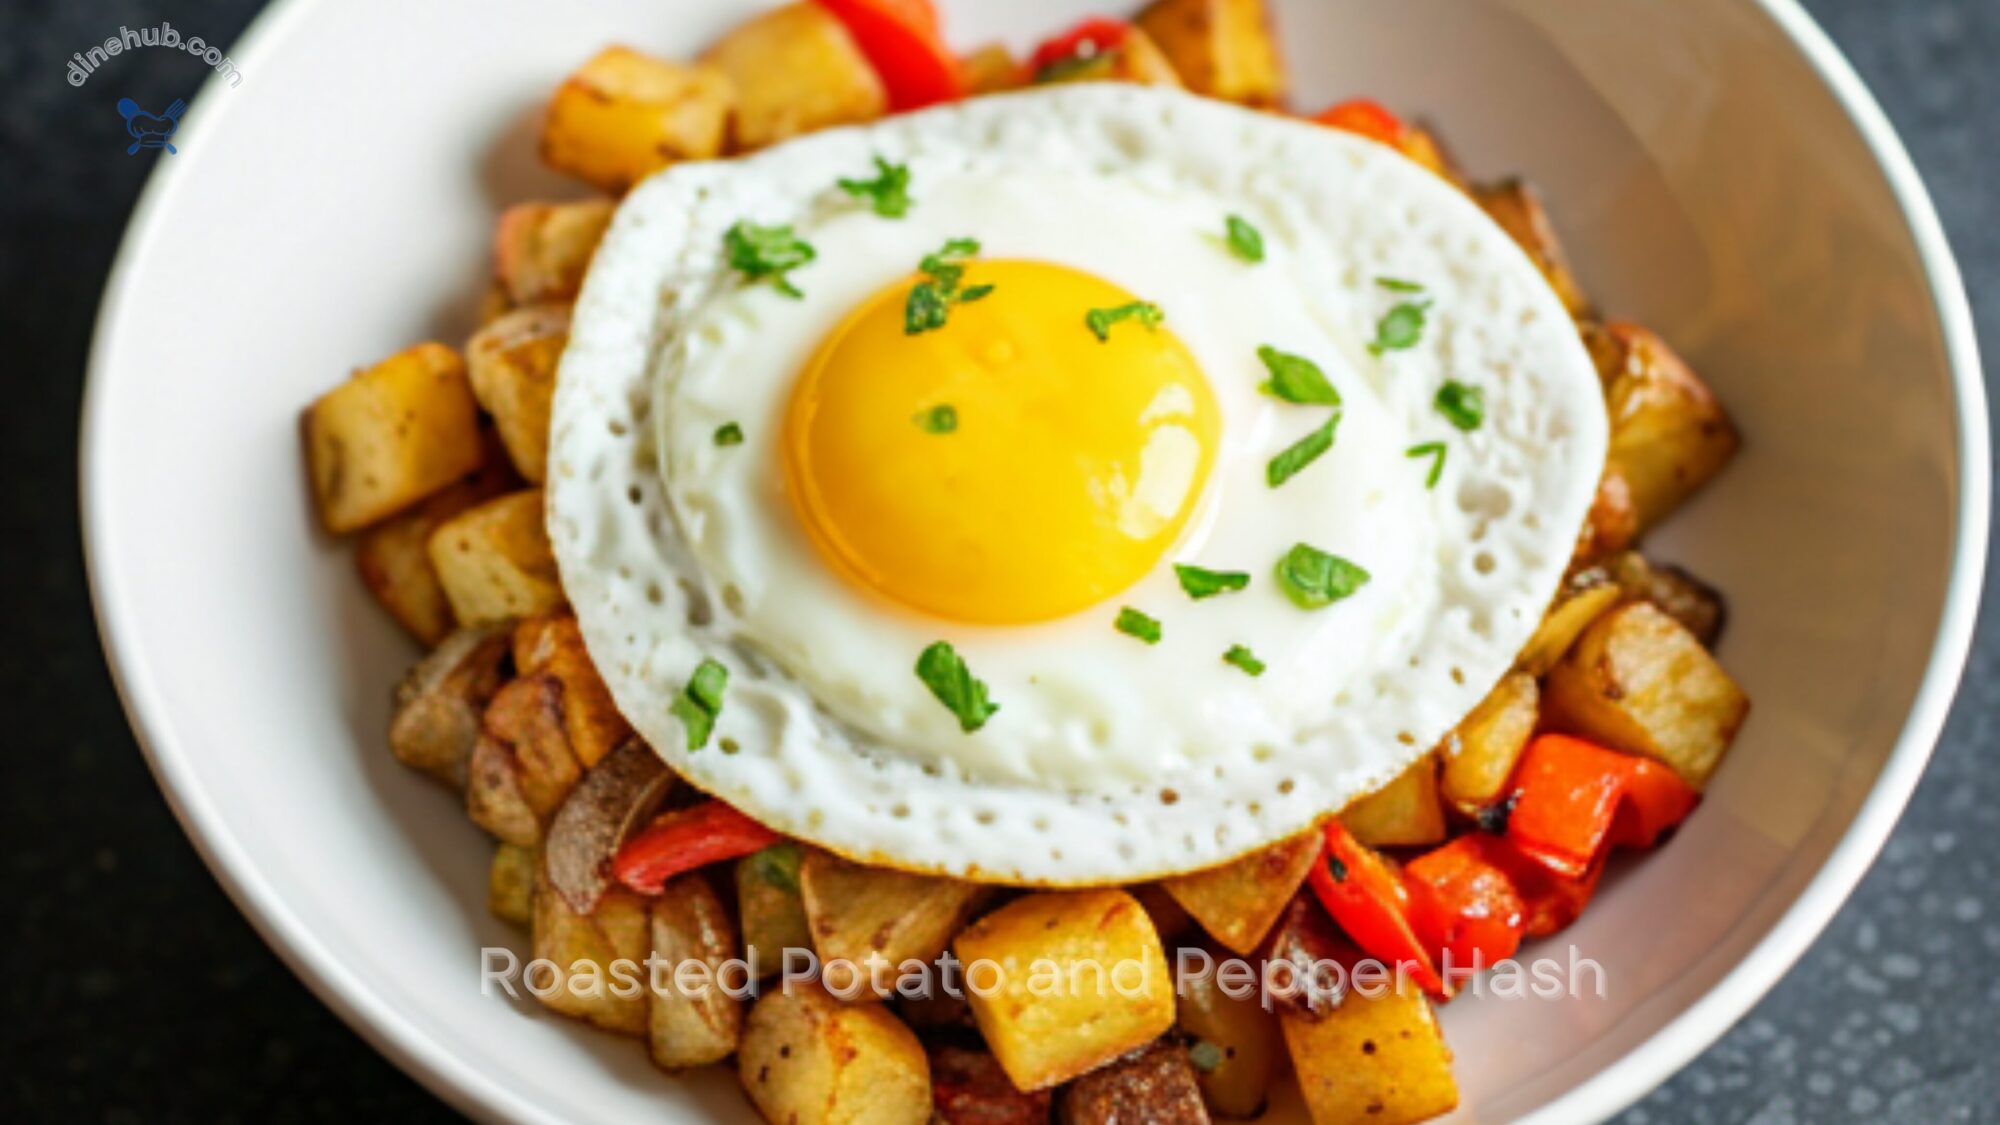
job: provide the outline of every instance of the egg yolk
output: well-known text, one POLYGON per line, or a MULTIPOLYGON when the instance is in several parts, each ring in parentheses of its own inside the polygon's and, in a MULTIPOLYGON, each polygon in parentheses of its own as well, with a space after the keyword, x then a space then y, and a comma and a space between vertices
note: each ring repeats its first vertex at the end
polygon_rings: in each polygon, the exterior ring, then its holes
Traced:
POLYGON ((782 453, 788 490, 813 543, 838 571, 867 589, 934 616, 967 623, 1016 624, 1052 619, 1090 607, 1125 589, 1158 565, 1191 516, 1215 457, 1220 421, 1211 390, 1191 354, 1168 327, 1134 317, 1111 324, 1102 340, 1085 319, 1091 310, 1121 308, 1138 299, 1115 285, 1067 267, 1031 260, 969 262, 960 291, 992 286, 986 297, 950 306, 943 326, 911 334, 905 308, 918 277, 907 278, 864 301, 818 348, 797 382, 788 407, 782 453))

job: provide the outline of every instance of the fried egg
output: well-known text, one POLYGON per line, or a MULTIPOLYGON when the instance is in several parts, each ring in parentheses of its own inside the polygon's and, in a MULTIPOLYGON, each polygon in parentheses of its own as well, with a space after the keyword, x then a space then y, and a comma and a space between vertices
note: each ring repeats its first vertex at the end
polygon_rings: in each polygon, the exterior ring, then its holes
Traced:
POLYGON ((857 860, 998 881, 1051 885, 1125 882, 1211 866, 1296 832, 1386 782, 1442 738, 1508 668, 1556 589, 1605 462, 1607 422, 1595 371, 1560 303, 1521 251, 1457 189, 1383 145, 1337 131, 1167 91, 1102 83, 988 98, 806 138, 736 162, 679 165, 643 183, 621 204, 580 296, 556 396, 548 493, 551 542, 586 641, 621 711, 679 773, 762 821, 857 860), (758 277, 729 246, 738 224, 789 229, 813 254, 778 277, 758 277), (908 168, 909 208, 893 218, 838 181, 871 179, 884 166, 908 168), (689 681, 706 662, 728 674, 711 730, 686 704, 689 681))

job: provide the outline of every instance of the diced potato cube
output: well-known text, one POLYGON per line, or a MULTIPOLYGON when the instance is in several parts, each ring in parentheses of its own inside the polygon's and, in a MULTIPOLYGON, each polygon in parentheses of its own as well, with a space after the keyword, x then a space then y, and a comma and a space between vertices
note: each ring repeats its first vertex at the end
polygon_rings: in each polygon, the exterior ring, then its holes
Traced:
POLYGON ((649 1048, 653 1062, 666 1069, 678 1069, 721 1061, 736 1050, 742 1026, 742 1005, 726 989, 743 983, 723 976, 723 963, 736 954, 736 933, 728 910, 703 875, 689 874, 669 882, 650 907, 652 954, 667 966, 664 980, 654 982, 649 1011, 649 1048), (693 971, 694 965, 706 966, 705 974, 693 971))
POLYGON ((510 207, 501 215, 495 230, 495 273, 511 305, 519 307, 550 303, 569 303, 576 298, 596 249, 612 217, 615 205, 609 200, 590 200, 567 203, 528 203, 510 207))
POLYGON ((1323 843, 1318 830, 1311 830, 1209 870, 1162 880, 1160 884, 1215 939, 1236 952, 1246 954, 1255 950, 1304 880, 1323 843))
POLYGON ((818 849, 808 849, 803 856, 799 884, 815 950, 823 962, 845 960, 861 966, 874 956, 896 966, 910 959, 931 962, 943 951, 987 893, 984 887, 957 879, 925 876, 851 863, 818 849))
POLYGON ((1422 124, 1410 124, 1405 129, 1399 147, 1405 156, 1436 174, 1461 190, 1470 193, 1470 188, 1464 176, 1435 133, 1422 124))
POLYGON ((1281 1037, 1274 1015, 1263 1006, 1254 986, 1245 991, 1232 982, 1227 990, 1215 974, 1189 976, 1179 996, 1178 1024, 1191 1038, 1189 1053, 1204 1100, 1215 1113, 1228 1118, 1247 1119, 1261 1116, 1283 1049, 1281 1037))
POLYGON ((1318 1019, 1283 1008, 1278 1017, 1309 1113, 1315 1125, 1344 1125, 1354 1122, 1406 1125, 1446 1113, 1456 1106, 1459 1094, 1451 1072, 1451 1058, 1428 1000, 1414 984, 1403 982, 1395 989, 1383 986, 1378 996, 1351 989, 1339 1005, 1318 1019))
POLYGON ((525 847, 539 845, 543 836, 542 822, 523 794, 519 769, 509 746, 483 733, 478 736, 469 764, 465 793, 467 815, 473 823, 501 841, 525 847))
POLYGON ((1626 552, 1607 561, 1605 569, 1629 599, 1649 601, 1681 623, 1706 647, 1713 648, 1727 619, 1727 607, 1721 593, 1678 566, 1652 564, 1635 552, 1626 552))
POLYGON ((489 870, 488 907, 492 914, 503 920, 529 926, 533 917, 533 893, 539 856, 535 848, 502 842, 497 845, 489 870))
POLYGON ((460 355, 442 344, 428 343, 409 348, 363 371, 317 400, 305 413, 303 426, 311 480, 323 526, 335 535, 355 531, 394 514, 447 487, 479 467, 482 452, 476 406, 460 355))
POLYGON ((1372 847, 1429 845, 1441 842, 1445 834, 1444 812, 1439 796, 1437 755, 1425 754, 1382 788, 1355 801, 1340 813, 1340 819, 1359 842, 1372 847))
POLYGON ((622 888, 606 894, 589 914, 574 913, 538 870, 533 897, 533 956, 556 964, 555 989, 545 989, 537 996, 548 1008, 618 1033, 641 1036, 647 1033, 648 994, 645 965, 651 939, 647 900, 622 888))
POLYGON ((966 927, 955 943, 956 956, 964 963, 970 1003, 981 1032, 1011 1079, 1021 1090, 1041 1089, 1083 1074, 1158 1037, 1174 1022, 1174 986, 1157 933, 1137 900, 1124 890, 1031 893, 966 927))
POLYGON ((1604 381, 1611 427, 1608 471, 1622 477, 1629 491, 1639 534, 1653 527, 1729 463, 1740 443, 1737 431, 1711 390, 1658 336, 1633 324, 1607 324, 1592 346, 1604 381))
POLYGON ((1500 796, 1539 719, 1539 689, 1535 677, 1517 671, 1504 677, 1444 741, 1439 791, 1444 799, 1469 817, 1500 796))
POLYGON ((928 1125, 933 1110, 928 1061, 919 1039, 881 1004, 841 1004, 817 985, 798 985, 764 991, 751 1008, 737 1053, 739 1080, 759 1113, 774 1125, 928 1125))
POLYGON ((537 488, 489 500, 445 522, 434 531, 428 547, 432 562, 458 621, 467 625, 488 623, 557 609, 565 604, 544 522, 543 494, 537 488))
POLYGON ((517 672, 523 676, 547 672, 562 684, 564 723, 572 751, 585 768, 593 767, 631 734, 631 728, 615 704, 586 649, 575 616, 566 613, 527 617, 514 629, 513 652, 517 672))
POLYGON ((621 46, 611 46, 590 59, 561 85, 550 102, 541 137, 541 157, 549 166, 578 177, 611 194, 621 194, 646 176, 679 161, 711 159, 722 153, 734 94, 728 78, 713 67, 676 65, 621 46))
POLYGON ((1143 1050, 1083 1076, 1062 1091, 1060 1117, 1063 1125, 1120 1125, 1127 1122, 1143 1122, 1147 1125, 1209 1125, 1210 1121, 1186 1046, 1162 1039, 1143 1050))
POLYGON ((1559 661, 1587 626, 1622 600, 1622 592, 1600 574, 1593 572, 1584 575, 1561 591, 1516 660, 1516 669, 1532 676, 1542 676, 1559 661))
POLYGON ((1264 0, 1157 0, 1138 15, 1135 22, 1153 41, 1190 90, 1204 95, 1254 106, 1272 106, 1283 100, 1287 82, 1264 0))
POLYGON ((1004 44, 994 43, 978 49, 960 59, 959 71, 962 88, 967 96, 995 93, 1018 88, 1028 80, 1023 66, 1004 44))
POLYGON ((1639 530, 1638 515, 1627 480, 1621 473, 1609 466, 1602 476, 1572 555, 1572 567, 1582 566, 1624 549, 1636 538, 1639 530))
POLYGON ((455 788, 465 788, 486 707, 505 681, 508 646, 505 629, 489 626, 458 631, 450 636, 410 670, 396 688, 389 737, 390 748, 400 762, 431 774, 455 788))
POLYGON ((760 978, 781 972, 785 950, 810 948, 812 938, 799 884, 802 864, 802 845, 784 841, 738 861, 734 870, 745 953, 760 978))
POLYGON ((466 359, 472 389, 481 406, 492 415, 504 446, 522 478, 540 484, 545 477, 550 431, 550 417, 558 364, 568 339, 570 315, 567 305, 547 304, 512 310, 479 330, 467 344, 466 359))
POLYGON ((1690 631, 1651 603, 1626 604, 1598 619, 1547 677, 1544 694, 1548 726, 1663 762, 1695 789, 1702 789, 1748 713, 1749 699, 1690 631))
POLYGON ((467 795, 468 811, 473 821, 507 842, 527 845, 541 842, 543 829, 583 773, 570 747, 563 723, 561 684, 546 674, 521 677, 506 684, 493 697, 483 717, 483 733, 474 752, 467 795))
POLYGON ((441 643, 458 625, 429 555, 429 538, 439 524, 477 504, 521 486, 496 438, 490 442, 483 465, 468 477, 409 510, 366 529, 356 540, 356 567, 370 593, 407 631, 429 646, 441 643))
POLYGON ((738 26, 703 55, 703 61, 725 73, 738 93, 733 145, 739 150, 755 150, 814 130, 875 120, 887 111, 887 95, 881 79, 839 19, 814 2, 797 2, 768 11, 738 26))
POLYGON ((1512 179, 1497 183, 1476 186, 1473 191, 1475 198, 1495 222, 1503 228, 1528 255, 1550 284, 1572 317, 1583 318, 1593 315, 1592 305, 1576 279, 1552 222, 1535 191, 1522 180, 1512 179))

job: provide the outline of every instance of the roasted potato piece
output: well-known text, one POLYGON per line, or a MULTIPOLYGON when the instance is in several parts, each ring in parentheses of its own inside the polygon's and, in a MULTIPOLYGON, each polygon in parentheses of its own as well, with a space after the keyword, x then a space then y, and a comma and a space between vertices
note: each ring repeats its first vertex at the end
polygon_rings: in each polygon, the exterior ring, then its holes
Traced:
POLYGON ((1505 676, 1443 742, 1440 796, 1469 817, 1500 796, 1522 752, 1535 730, 1539 716, 1539 690, 1536 678, 1518 671, 1505 676))
POLYGON ((1663 762, 1695 789, 1703 788, 1748 712, 1749 700, 1696 637, 1672 617, 1647 601, 1618 607, 1592 624, 1547 678, 1544 690, 1547 726, 1663 762))
POLYGON ((512 206, 502 213, 495 230, 495 273, 511 305, 521 307, 550 303, 569 303, 577 296, 590 262, 616 208, 609 200, 589 200, 566 203, 529 203, 512 206))
POLYGON ((1577 282, 1550 218, 1535 191, 1519 178, 1474 186, 1474 198, 1495 222, 1502 227, 1527 254, 1547 280, 1572 316, 1580 319, 1593 316, 1592 305, 1577 282))
POLYGON ((1314 1125, 1363 1121, 1391 1125, 1419 1122, 1454 1109, 1459 1097, 1450 1067, 1451 1061, 1429 1001, 1414 984, 1404 981, 1373 996, 1351 989, 1339 1005, 1318 1019, 1282 1008, 1279 1021, 1314 1125))
POLYGON ((812 937, 799 885, 802 862, 802 846, 794 842, 777 843, 738 861, 734 868, 745 953, 761 978, 782 970, 784 950, 810 948, 812 937))
POLYGON ((389 737, 391 751, 406 765, 424 771, 457 788, 465 787, 485 708, 508 674, 507 629, 497 625, 471 628, 454 633, 410 670, 396 688, 389 737))
POLYGON ((990 1053, 945 1045, 932 1050, 930 1058, 935 1115, 932 1125, 1047 1125, 1050 1119, 1052 1091, 1024 1092, 1015 1087, 990 1053))
POLYGON ((1572 555, 1572 568, 1585 565, 1626 548, 1638 535, 1638 515, 1627 480, 1622 474, 1608 467, 1602 477, 1572 555))
POLYGON ((523 479, 538 484, 545 480, 552 402, 558 364, 568 339, 570 312, 565 304, 543 304, 509 311, 477 331, 466 345, 466 360, 471 386, 481 407, 491 414, 510 458, 523 479))
POLYGON ((1274 1007, 1317 1018, 1342 1000, 1344 978, 1326 971, 1328 963, 1352 964, 1339 958, 1351 956, 1351 948, 1313 894, 1302 890, 1287 903, 1279 921, 1274 926, 1262 952, 1274 1007))
POLYGON ((1544 674, 1562 658, 1585 628, 1622 599, 1622 592, 1601 571, 1586 571, 1575 575, 1559 594, 1516 660, 1516 670, 1538 677, 1544 674))
POLYGON ((503 920, 529 926, 533 917, 533 893, 540 853, 534 848, 502 842, 497 844, 489 869, 488 906, 490 913, 503 920))
POLYGON ((580 913, 589 913, 612 884, 609 869, 611 859, 632 830, 655 812, 673 785, 674 775, 644 741, 635 737, 626 740, 585 773, 569 791, 550 822, 542 850, 549 882, 571 908, 580 913))
POLYGON ((557 988, 547 989, 537 996, 548 1008, 616 1032, 637 1036, 647 1033, 648 1001, 645 964, 651 939, 646 899, 621 889, 604 895, 590 914, 573 912, 549 884, 539 864, 533 896, 533 957, 555 963, 557 988))
POLYGON ((1035 893, 1019 898, 965 928, 954 944, 957 956, 967 967, 968 998, 980 1030, 1010 1078, 1023 1090, 1041 1089, 1071 1079, 1155 1039, 1174 1022, 1174 988, 1158 935, 1138 901, 1122 889, 1035 893), (1060 975, 1059 987, 1032 988, 1035 962, 1045 959, 1060 975), (973 963, 987 960, 999 968, 990 978, 973 963))
POLYGON ((546 530, 542 491, 534 488, 489 500, 443 523, 433 532, 428 547, 431 560, 455 615, 462 624, 475 625, 551 611, 565 604, 546 530))
POLYGON ((669 882, 650 907, 651 947, 654 956, 670 966, 663 988, 653 987, 648 1016, 649 1051, 655 1064, 670 1070, 718 1062, 735 1052, 742 1029, 742 1005, 722 987, 743 982, 723 979, 723 963, 736 955, 736 934, 728 909, 704 877, 691 873, 669 882), (679 965, 706 964, 706 980, 688 972, 684 981, 679 965))
POLYGON ((1410 159, 1423 166, 1463 191, 1471 192, 1466 179, 1435 133, 1422 124, 1411 124, 1405 130, 1398 147, 1410 159))
POLYGON ((943 951, 987 893, 980 885, 950 878, 925 876, 851 863, 815 848, 804 852, 798 881, 815 951, 823 962, 846 959, 859 965, 876 956, 896 966, 909 959, 931 962, 943 951))
POLYGON ((1213 974, 1190 976, 1179 995, 1178 1023, 1191 1039, 1188 1051, 1204 1101, 1213 1112, 1224 1117, 1245 1119, 1262 1116, 1269 1087, 1284 1048, 1274 1015, 1262 1006, 1253 986, 1248 992, 1232 997, 1213 974))
POLYGON ((1023 67, 1004 44, 994 43, 985 46, 961 58, 959 68, 961 85, 967 97, 995 93, 1018 88, 1028 80, 1023 67))
POLYGON ((1657 335, 1631 324, 1612 323, 1592 332, 1591 348, 1601 367, 1611 425, 1608 471, 1623 478, 1631 498, 1639 535, 1656 525, 1727 464, 1739 446, 1739 434, 1711 390, 1657 335))
POLYGON ((315 401, 302 418, 310 479, 323 526, 333 534, 351 533, 392 515, 449 486, 479 467, 482 455, 477 409, 460 355, 445 345, 425 342, 359 372, 315 401))
POLYGON ((732 143, 738 151, 758 149, 814 130, 875 120, 887 111, 887 95, 879 76, 840 21, 816 3, 800 2, 770 10, 738 26, 703 55, 703 62, 722 71, 738 93, 732 143))
POLYGON ((1605 569, 1629 599, 1650 602, 1682 624, 1706 647, 1713 648, 1720 635, 1727 618, 1726 603, 1718 591, 1677 566, 1652 564, 1635 552, 1626 552, 1607 561, 1605 569))
POLYGON ((631 735, 631 728, 615 704, 589 656, 575 616, 565 613, 527 618, 514 630, 513 651, 517 671, 522 675, 547 672, 562 682, 564 718, 572 749, 583 766, 593 766, 631 735))
POLYGON ((457 624, 428 552, 429 537, 441 523, 484 501, 521 486, 496 438, 490 441, 481 467, 458 483, 420 503, 416 508, 374 525, 362 532, 356 540, 355 562, 363 582, 376 599, 407 631, 430 647, 442 643, 457 624))
POLYGON ((758 1111, 773 1125, 922 1125, 930 1121, 932 1102, 928 1059, 918 1038, 881 1004, 842 1005, 815 984, 766 991, 752 1006, 737 1050, 739 1079, 758 1111))
POLYGON ((1258 946, 1302 882, 1321 848, 1321 835, 1314 829, 1215 868, 1162 880, 1160 884, 1214 938, 1235 952, 1248 954, 1258 946))
POLYGON ((722 154, 734 92, 729 79, 713 67, 676 65, 621 46, 611 46, 590 59, 559 87, 549 105, 540 141, 541 158, 549 167, 574 175, 611 194, 621 194, 646 176, 679 161, 710 159, 722 154))
POLYGON ((1169 1040, 1161 1040, 1144 1049, 1079 1078, 1062 1092, 1060 1119, 1063 1125, 1119 1125, 1124 1122, 1144 1122, 1148 1125, 1209 1125, 1210 1120, 1186 1046, 1169 1040))
POLYGON ((467 794, 467 809, 472 820, 503 841, 527 846, 542 842, 543 829, 581 775, 581 768, 570 749, 562 724, 561 684, 549 675, 518 678, 497 691, 483 716, 481 734, 473 751, 467 794))
POLYGON ((1157 0, 1138 15, 1135 22, 1156 45, 1187 88, 1199 94, 1259 107, 1273 106, 1283 100, 1287 80, 1263 0, 1157 0))
POLYGON ((1356 800, 1340 813, 1340 819, 1359 842, 1373 847, 1430 845, 1441 842, 1445 835, 1444 811, 1439 795, 1437 754, 1429 753, 1421 757, 1385 786, 1373 793, 1356 800))

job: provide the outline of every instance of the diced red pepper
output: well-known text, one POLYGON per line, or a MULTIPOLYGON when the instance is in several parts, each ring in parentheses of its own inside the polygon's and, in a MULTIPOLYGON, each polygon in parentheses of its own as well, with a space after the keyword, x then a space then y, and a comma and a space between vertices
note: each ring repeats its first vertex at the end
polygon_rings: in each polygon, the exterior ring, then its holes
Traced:
POLYGON ((1550 734, 1537 737, 1523 754, 1511 786, 1514 799, 1506 834, 1519 851, 1567 879, 1582 879, 1612 843, 1650 844, 1662 832, 1686 817, 1699 795, 1670 771, 1650 761, 1613 751, 1575 737, 1550 734))
POLYGON ((1492 966, 1516 953, 1526 926, 1523 900, 1503 864, 1508 857, 1491 854, 1508 846, 1501 839, 1479 831, 1461 836, 1410 861, 1403 869, 1411 900, 1410 918, 1416 933, 1452 977, 1465 970, 1492 966))
POLYGON ((937 10, 930 0, 815 0, 841 21, 882 79, 892 111, 906 111, 957 99, 963 94, 957 56, 944 44, 937 10))
POLYGON ((1122 21, 1101 17, 1086 20, 1064 33, 1042 43, 1031 56, 1030 70, 1037 75, 1051 67, 1067 62, 1104 57, 1121 49, 1132 30, 1131 25, 1122 21))
POLYGON ((689 807, 663 813, 629 839, 617 852, 612 863, 613 874, 620 883, 642 894, 658 894, 669 880, 688 871, 751 854, 784 838, 723 801, 711 799, 689 807))
POLYGON ((1699 800, 1699 794, 1669 767, 1650 759, 1632 757, 1628 759, 1625 801, 1614 822, 1610 838, 1614 846, 1652 848, 1661 835, 1685 819, 1699 800))
POLYGON ((1323 857, 1309 872, 1309 884, 1335 922, 1369 956, 1406 972, 1410 979, 1430 993, 1443 994, 1444 987, 1425 948, 1413 930, 1408 916, 1410 895, 1402 879, 1379 854, 1361 845, 1336 818, 1327 824, 1323 857))
POLYGON ((1358 134, 1397 148, 1401 148, 1407 131, 1407 125, 1397 116, 1375 101, 1363 97, 1339 103, 1324 111, 1314 119, 1318 123, 1358 134))

